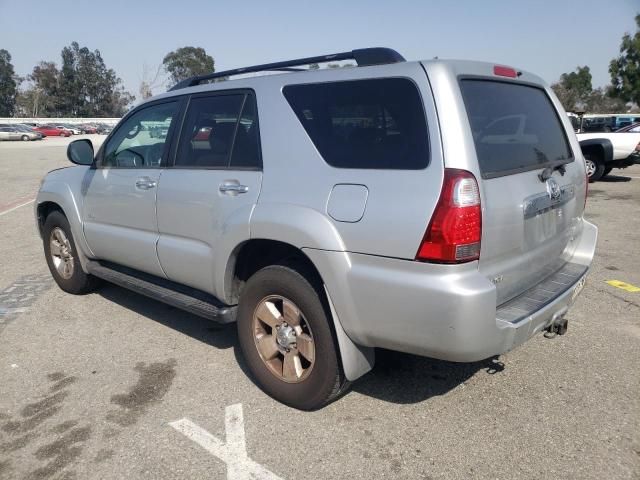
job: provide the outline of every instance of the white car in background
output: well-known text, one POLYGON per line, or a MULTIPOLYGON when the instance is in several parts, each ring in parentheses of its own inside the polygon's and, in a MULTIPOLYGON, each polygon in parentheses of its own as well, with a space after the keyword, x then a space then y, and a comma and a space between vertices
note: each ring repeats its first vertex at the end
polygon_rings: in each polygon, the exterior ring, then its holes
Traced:
POLYGON ((577 136, 582 151, 585 158, 587 173, 590 182, 595 182, 610 173, 613 168, 626 168, 636 163, 640 163, 640 132, 600 132, 596 133, 578 133, 577 136))
POLYGON ((70 124, 61 124, 56 127, 61 128, 71 131, 73 135, 78 135, 82 134, 82 132, 77 126, 70 124))

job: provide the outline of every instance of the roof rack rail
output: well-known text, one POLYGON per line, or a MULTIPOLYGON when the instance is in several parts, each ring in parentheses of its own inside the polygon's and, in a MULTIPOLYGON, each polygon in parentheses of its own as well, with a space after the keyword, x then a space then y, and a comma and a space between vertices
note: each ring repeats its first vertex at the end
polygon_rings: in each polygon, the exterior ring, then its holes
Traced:
POLYGON ((245 67, 203 75, 191 77, 179 82, 168 91, 172 91, 198 85, 205 81, 225 77, 249 73, 265 71, 293 71, 292 67, 301 66, 316 63, 323 63, 332 61, 355 60, 358 66, 365 66, 405 62, 404 57, 394 50, 389 48, 376 47, 372 48, 358 49, 347 52, 296 59, 272 63, 245 67))

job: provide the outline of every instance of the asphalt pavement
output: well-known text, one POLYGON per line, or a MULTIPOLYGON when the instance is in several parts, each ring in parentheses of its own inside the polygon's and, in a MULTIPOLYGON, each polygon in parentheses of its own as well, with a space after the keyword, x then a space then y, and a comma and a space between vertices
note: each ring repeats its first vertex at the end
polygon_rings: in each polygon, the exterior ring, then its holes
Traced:
MULTIPOLYGON (((226 479, 469 479, 640 479, 640 294, 605 283, 615 279, 640 287, 640 165, 618 171, 590 187, 586 218, 600 227, 597 255, 584 291, 568 314, 569 328, 567 335, 546 340, 541 334, 507 355, 472 364, 456 364, 379 350, 375 369, 353 385, 349 393, 320 411, 305 413, 283 406, 259 391, 248 375, 240 354, 234 326, 221 326, 110 285, 85 296, 69 296, 56 287, 49 274, 35 226, 32 202, 42 176, 50 169, 68 166, 64 151, 69 140, 53 138, 38 142, 0 142, 0 478, 5 479, 226 479)), ((98 143, 104 137, 88 136, 98 143)))

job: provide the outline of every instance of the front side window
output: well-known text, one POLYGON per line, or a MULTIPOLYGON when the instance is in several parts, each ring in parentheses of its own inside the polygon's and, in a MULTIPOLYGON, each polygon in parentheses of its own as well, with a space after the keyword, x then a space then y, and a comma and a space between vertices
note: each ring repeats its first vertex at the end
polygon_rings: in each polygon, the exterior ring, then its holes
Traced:
POLYGON ((178 102, 169 102, 147 107, 131 115, 116 131, 105 146, 104 155, 101 163, 101 167, 122 168, 159 168, 165 152, 166 140, 172 124, 177 114, 178 102))
POLYGON ((180 143, 175 163, 175 167, 198 168, 248 168, 259 167, 258 127, 254 99, 252 95, 240 93, 194 97, 190 101, 180 137, 180 143))
POLYGON ((428 131, 421 98, 416 86, 409 79, 394 78, 360 80, 286 86, 283 91, 287 100, 312 141, 328 165, 340 168, 375 169, 424 169, 429 161, 428 131))

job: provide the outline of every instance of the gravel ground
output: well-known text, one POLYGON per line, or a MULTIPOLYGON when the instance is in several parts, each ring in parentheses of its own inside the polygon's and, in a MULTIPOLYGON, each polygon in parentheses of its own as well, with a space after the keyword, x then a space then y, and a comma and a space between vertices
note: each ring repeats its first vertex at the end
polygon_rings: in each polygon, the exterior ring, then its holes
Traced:
MULTIPOLYGON (((306 414, 280 405, 261 392, 246 374, 233 326, 222 327, 111 285, 85 296, 68 296, 56 287, 48 274, 30 204, 2 213, 32 199, 44 172, 68 165, 64 151, 69 139, 47 139, 39 143, 0 143, 0 325, 0 478, 15 479, 228 478, 225 463, 171 427, 169 423, 186 417, 224 442, 226 406, 242 403, 248 456, 282 479, 398 478, 487 479, 631 479, 640 475, 640 295, 609 286, 604 281, 614 279, 640 286, 640 166, 616 171, 603 181, 591 185, 586 217, 599 226, 598 252, 587 285, 569 315, 568 335, 548 340, 540 336, 502 357, 473 364, 455 364, 385 351, 378 352, 376 368, 356 383, 347 395, 320 411, 306 414)), ((229 478, 250 478, 238 474, 246 460, 240 455, 230 459, 229 478)), ((96 142, 105 137, 89 136, 96 142)))

